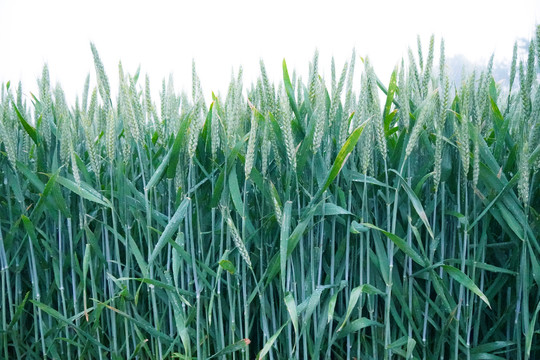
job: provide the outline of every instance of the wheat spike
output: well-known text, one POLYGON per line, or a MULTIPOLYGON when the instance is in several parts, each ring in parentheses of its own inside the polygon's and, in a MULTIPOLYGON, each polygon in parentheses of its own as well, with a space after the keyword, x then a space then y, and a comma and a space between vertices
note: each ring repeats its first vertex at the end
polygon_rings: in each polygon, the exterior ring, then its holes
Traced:
POLYGON ((316 49, 313 58, 312 65, 310 73, 309 88, 308 90, 309 94, 309 98, 312 105, 314 103, 317 89, 318 77, 318 63, 319 53, 316 49))
POLYGON ((107 111, 106 130, 106 147, 108 158, 111 164, 114 160, 115 156, 116 128, 116 119, 112 108, 107 111))
POLYGON ((292 116, 292 112, 289 106, 287 96, 284 89, 282 89, 278 98, 280 106, 280 115, 279 119, 280 127, 282 131, 285 143, 286 150, 289 163, 294 171, 296 168, 296 149, 293 136, 291 124, 292 116))
POLYGON ((518 192, 521 200, 526 208, 529 203, 529 150, 528 141, 525 140, 522 147, 519 158, 518 168, 520 175, 518 182, 518 192))
POLYGON ((423 96, 427 96, 428 92, 428 87, 431 75, 434 57, 434 35, 431 35, 428 54, 426 65, 424 69, 422 80, 422 94, 423 96))
POLYGON ((399 75, 398 84, 399 91, 398 98, 400 103, 400 107, 399 112, 401 121, 406 130, 408 131, 410 118, 410 109, 409 100, 407 92, 408 90, 407 82, 405 80, 405 69, 404 62, 402 59, 402 63, 399 75))
POLYGON ((416 146, 421 132, 426 124, 428 118, 431 116, 433 108, 431 98, 424 100, 427 102, 423 107, 418 118, 413 127, 406 149, 405 154, 405 158, 408 158, 416 146))
POLYGON ((16 169, 16 150, 15 145, 12 134, 9 130, 10 130, 8 126, 7 127, 8 110, 6 106, 2 107, 4 108, 0 107, 0 117, 1 115, 0 122, 0 145, 3 141, 8 157, 8 162, 12 165, 13 169, 16 169))
POLYGON ((315 123, 315 127, 313 141, 313 145, 312 149, 314 154, 318 151, 321 145, 324 134, 324 131, 326 127, 326 105, 325 92, 323 83, 320 80, 316 82, 316 87, 314 101, 315 107, 313 113, 315 123))
POLYGON ((370 115, 373 120, 373 124, 376 132, 376 136, 378 148, 382 157, 384 158, 386 157, 387 149, 386 138, 384 133, 382 113, 381 113, 378 93, 378 89, 376 84, 376 80, 374 71, 368 59, 366 57, 366 72, 367 80, 368 102, 368 106, 370 110, 370 115))
POLYGON ((225 218, 234 243, 240 254, 243 259, 250 268, 252 267, 251 259, 243 241, 241 238, 239 233, 230 215, 226 209, 222 209, 222 213, 225 218))
POLYGON ((253 167, 255 158, 255 147, 257 139, 257 130, 258 124, 256 119, 254 115, 252 115, 251 123, 251 127, 249 135, 248 145, 246 153, 245 164, 245 174, 246 180, 249 176, 253 167))
POLYGON ((52 102, 48 66, 45 64, 43 68, 41 81, 40 84, 40 91, 42 107, 42 120, 41 125, 45 140, 47 144, 51 144, 51 128, 50 124, 52 120, 52 108, 51 110, 52 102))
POLYGON ((98 88, 103 102, 106 108, 110 105, 110 88, 108 78, 105 72, 104 67, 94 43, 91 42, 90 45, 93 56, 96 73, 98 84, 98 88))

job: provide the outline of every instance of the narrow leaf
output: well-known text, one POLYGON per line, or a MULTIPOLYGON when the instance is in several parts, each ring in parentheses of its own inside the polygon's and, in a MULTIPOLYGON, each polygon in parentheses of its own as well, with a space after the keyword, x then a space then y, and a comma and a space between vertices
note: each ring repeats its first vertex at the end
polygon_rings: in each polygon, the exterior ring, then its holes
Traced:
POLYGON ((208 358, 209 359, 219 357, 230 354, 234 352, 245 350, 247 349, 249 344, 250 344, 250 340, 248 339, 242 339, 240 340, 227 346, 213 355, 208 358))
POLYGON ((367 292, 371 294, 377 294, 381 295, 385 294, 371 285, 367 284, 363 284, 353 289, 351 293, 347 307, 346 313, 340 325, 337 330, 338 332, 342 330, 356 305, 359 299, 362 292, 367 292))
POLYGON ((178 228, 181 222, 184 218, 187 212, 188 205, 190 204, 190 198, 185 198, 182 202, 165 228, 153 250, 148 260, 148 264, 151 265, 159 253, 162 248, 166 245, 169 240, 174 234, 178 228))
POLYGON ((452 266, 448 265, 442 265, 443 269, 453 278, 468 289, 477 295, 487 304, 490 309, 491 307, 488 299, 472 280, 465 274, 460 270, 452 266))
POLYGON ((428 266, 426 262, 407 242, 396 235, 392 233, 386 231, 372 224, 364 223, 360 225, 362 225, 372 229, 377 230, 381 232, 389 238, 397 246, 414 261, 423 267, 428 266))
POLYGON ((266 343, 263 348, 257 356, 257 360, 262 360, 270 350, 272 346, 282 331, 288 323, 289 322, 287 322, 277 330, 275 334, 270 337, 270 338, 266 343))
POLYGON ((284 299, 285 304, 288 312, 295 331, 295 333, 297 336, 299 335, 298 322, 297 306, 293 296, 291 293, 287 293, 287 294, 284 299))
POLYGON ((25 130, 36 145, 39 145, 39 141, 38 134, 35 128, 28 123, 21 114, 18 109, 14 102, 12 102, 13 107, 16 113, 18 118, 22 125, 25 130))
POLYGON ((287 253, 288 247, 288 242, 290 230, 291 215, 292 203, 291 201, 287 201, 284 208, 283 215, 283 220, 281 225, 280 248, 280 265, 281 277, 282 289, 285 293, 286 263, 288 255, 287 253))

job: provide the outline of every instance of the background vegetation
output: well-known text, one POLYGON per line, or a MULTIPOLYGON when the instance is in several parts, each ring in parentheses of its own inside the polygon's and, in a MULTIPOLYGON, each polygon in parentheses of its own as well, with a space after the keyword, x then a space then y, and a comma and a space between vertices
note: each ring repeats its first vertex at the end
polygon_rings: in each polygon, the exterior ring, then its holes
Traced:
POLYGON ((114 96, 96 48, 92 45, 96 74, 86 80, 81 98, 72 106, 66 103, 61 86, 51 87, 46 65, 36 95, 9 84, 2 85, 0 112, 0 225, 1 305, 0 358, 108 359, 143 358, 251 359, 255 357, 315 359, 388 358, 517 359, 539 357, 540 251, 538 240, 540 225, 540 95, 538 77, 540 66, 540 26, 525 59, 517 59, 516 50, 509 73, 509 92, 503 92, 492 76, 493 57, 486 68, 463 75, 461 84, 450 84, 442 40, 436 47, 434 39, 401 62, 385 85, 377 78, 368 59, 353 55, 341 68, 332 63, 330 79, 321 78, 316 52, 306 82, 283 66, 283 80, 276 85, 269 80, 262 61, 260 79, 248 89, 243 89, 242 70, 233 75, 226 97, 213 96, 207 105, 194 66, 192 94, 175 94, 172 79, 163 82, 159 102, 152 100, 149 79, 124 72, 120 63, 118 96, 114 96), (434 64, 435 49, 440 47, 438 64, 434 64))

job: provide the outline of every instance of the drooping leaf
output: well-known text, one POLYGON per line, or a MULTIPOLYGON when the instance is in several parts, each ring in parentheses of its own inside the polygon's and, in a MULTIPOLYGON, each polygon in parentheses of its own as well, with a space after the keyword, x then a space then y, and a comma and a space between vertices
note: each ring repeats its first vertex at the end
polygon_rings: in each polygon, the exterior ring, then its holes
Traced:
POLYGON ((472 280, 465 274, 460 270, 452 266, 448 265, 442 265, 443 269, 453 278, 458 282, 477 295, 487 304, 490 309, 491 307, 490 302, 484 294, 472 280))

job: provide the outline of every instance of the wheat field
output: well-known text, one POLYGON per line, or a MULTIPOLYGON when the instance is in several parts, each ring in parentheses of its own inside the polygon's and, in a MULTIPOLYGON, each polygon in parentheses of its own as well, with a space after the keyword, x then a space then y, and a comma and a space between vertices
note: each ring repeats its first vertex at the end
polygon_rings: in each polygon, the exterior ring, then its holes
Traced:
POLYGON ((368 58, 353 54, 341 67, 332 59, 329 79, 323 78, 317 51, 309 65, 309 77, 304 80, 282 62, 283 79, 272 83, 261 60, 259 80, 245 88, 241 68, 233 74, 226 96, 203 93, 194 63, 191 94, 175 92, 172 79, 161 82, 159 99, 153 99, 149 76, 104 67, 95 45, 90 46, 96 70, 89 74, 75 104, 68 104, 61 85, 52 85, 45 65, 35 94, 11 83, 3 84, 0 95, 0 359, 19 359, 532 359, 540 357, 538 314, 540 310, 540 82, 540 26, 525 58, 520 59, 515 48, 506 86, 492 77, 493 56, 484 68, 464 74, 460 83, 451 83, 442 40, 432 37, 426 48, 419 43, 394 70, 389 81, 377 77, 368 58), (119 86, 116 92, 108 85, 110 73, 118 73, 119 86))

